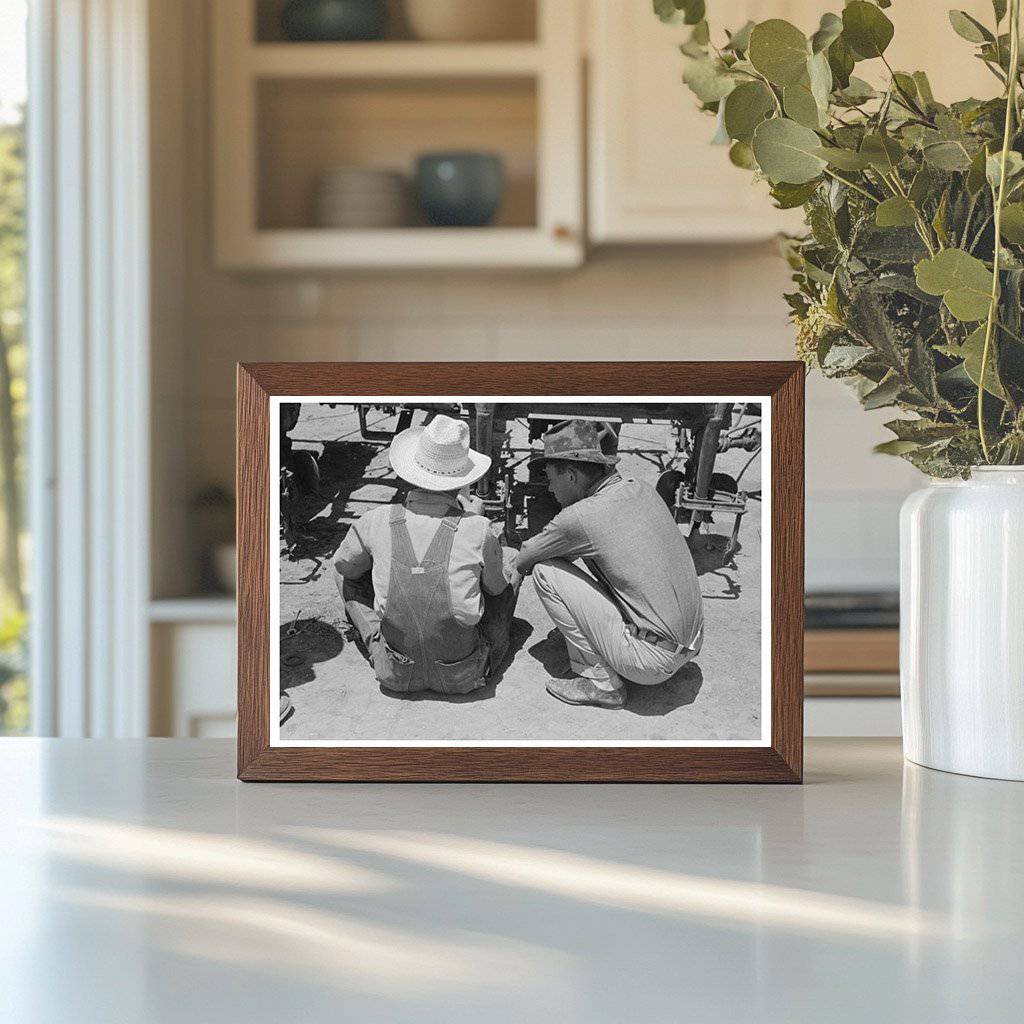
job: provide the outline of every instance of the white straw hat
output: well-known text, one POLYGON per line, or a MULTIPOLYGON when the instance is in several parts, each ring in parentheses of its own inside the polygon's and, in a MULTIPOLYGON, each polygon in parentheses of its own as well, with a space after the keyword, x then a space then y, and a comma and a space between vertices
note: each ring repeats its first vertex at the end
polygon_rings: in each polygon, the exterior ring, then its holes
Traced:
POLYGON ((491 458, 469 448, 469 427, 465 422, 443 415, 436 415, 426 426, 409 428, 396 435, 391 444, 389 454, 391 466, 400 477, 417 487, 431 491, 451 491, 475 482, 485 475, 491 466, 491 458))

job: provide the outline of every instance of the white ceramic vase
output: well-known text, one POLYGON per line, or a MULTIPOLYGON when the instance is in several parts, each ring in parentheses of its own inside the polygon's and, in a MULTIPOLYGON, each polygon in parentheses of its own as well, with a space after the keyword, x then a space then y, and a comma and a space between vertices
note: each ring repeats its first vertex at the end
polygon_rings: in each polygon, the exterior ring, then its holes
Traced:
POLYGON ((1024 467, 976 467, 970 480, 936 481, 908 497, 901 512, 901 615, 900 662, 904 753, 908 759, 924 766, 964 774, 1024 781, 1024 467))

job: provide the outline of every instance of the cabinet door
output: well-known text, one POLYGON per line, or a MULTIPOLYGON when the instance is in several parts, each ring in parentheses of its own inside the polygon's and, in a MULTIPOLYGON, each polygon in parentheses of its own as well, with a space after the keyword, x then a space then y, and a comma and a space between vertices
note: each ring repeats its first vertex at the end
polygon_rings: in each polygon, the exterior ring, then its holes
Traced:
MULTIPOLYGON (((660 23, 647 0, 589 0, 589 166, 590 236, 594 242, 697 242, 759 239, 800 226, 799 211, 780 212, 771 205, 765 183, 754 183, 750 173, 730 164, 726 147, 709 145, 716 129, 715 119, 699 111, 694 97, 682 82, 679 44, 687 38, 689 27, 660 23)), ((724 27, 739 28, 747 19, 788 18, 806 31, 816 28, 822 4, 801 0, 740 0, 711 8, 716 39, 724 27)))
MULTIPOLYGON (((765 185, 752 182, 750 173, 731 166, 725 148, 709 145, 716 127, 713 119, 699 111, 690 91, 682 84, 678 44, 686 38, 689 28, 662 24, 653 13, 650 0, 589 0, 589 169, 590 237, 593 242, 688 242, 746 240, 768 237, 782 230, 799 230, 802 220, 799 211, 778 212, 771 206, 765 185)), ((895 37, 887 56, 895 68, 928 72, 936 98, 946 102, 972 95, 983 98, 998 94, 998 83, 973 55, 973 46, 954 34, 943 6, 905 0, 886 10, 896 27, 895 37)), ((716 38, 724 27, 739 28, 747 19, 786 18, 810 34, 824 10, 842 11, 842 0, 735 0, 710 6, 716 38)), ((991 26, 992 10, 990 0, 965 0, 957 5, 991 26)), ((859 65, 858 74, 878 84, 889 76, 879 61, 859 65)))

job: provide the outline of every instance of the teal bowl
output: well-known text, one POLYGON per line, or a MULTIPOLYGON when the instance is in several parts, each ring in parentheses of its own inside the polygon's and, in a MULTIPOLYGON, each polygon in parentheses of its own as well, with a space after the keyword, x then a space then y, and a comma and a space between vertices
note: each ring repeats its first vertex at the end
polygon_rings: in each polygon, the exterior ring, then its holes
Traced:
POLYGON ((386 0, 288 0, 281 13, 282 28, 286 38, 293 41, 312 42, 365 41, 378 40, 384 36, 388 22, 386 0))
POLYGON ((504 194, 505 181, 503 161, 498 155, 478 152, 440 152, 421 155, 417 160, 415 180, 418 202, 432 225, 442 227, 478 227, 490 224, 498 210, 504 194))

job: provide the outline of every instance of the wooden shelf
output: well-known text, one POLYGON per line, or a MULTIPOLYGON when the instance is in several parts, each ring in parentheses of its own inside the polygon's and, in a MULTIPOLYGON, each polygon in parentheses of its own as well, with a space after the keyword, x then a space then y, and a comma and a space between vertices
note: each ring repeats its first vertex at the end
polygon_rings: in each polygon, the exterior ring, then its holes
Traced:
POLYGON ((528 42, 460 44, 409 42, 384 43, 271 43, 255 44, 244 51, 245 70, 255 78, 285 77, 290 78, 405 78, 512 77, 537 75, 543 68, 544 52, 537 44, 528 42))
POLYGON ((561 246, 530 228, 490 228, 458 229, 413 227, 393 230, 331 230, 327 229, 263 230, 252 234, 235 246, 223 246, 221 253, 221 264, 228 268, 269 269, 285 266, 300 269, 323 269, 340 266, 403 268, 423 268, 440 266, 484 269, 513 264, 523 267, 569 267, 579 265, 578 240, 566 236, 561 246))

